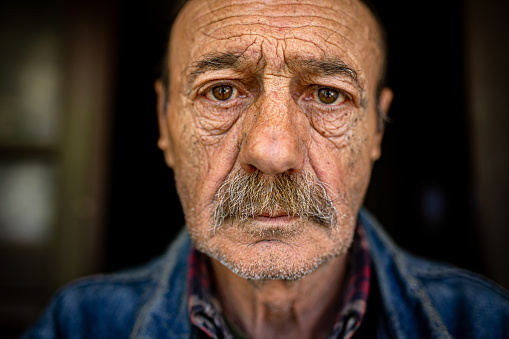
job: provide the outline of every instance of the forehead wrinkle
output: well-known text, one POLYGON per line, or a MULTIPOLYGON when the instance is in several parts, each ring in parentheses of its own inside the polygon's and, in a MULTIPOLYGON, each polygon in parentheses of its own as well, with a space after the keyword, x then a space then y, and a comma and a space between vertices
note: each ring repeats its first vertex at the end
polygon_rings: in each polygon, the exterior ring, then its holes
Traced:
POLYGON ((336 8, 331 4, 328 6, 323 6, 311 0, 309 3, 295 2, 275 4, 271 3, 269 4, 261 2, 253 2, 247 5, 245 1, 239 2, 230 1, 229 4, 212 9, 209 2, 209 13, 200 14, 196 17, 205 19, 209 16, 213 16, 219 21, 225 20, 238 17, 254 15, 263 16, 270 18, 286 17, 290 18, 295 17, 299 18, 306 17, 325 19, 339 23, 337 21, 338 17, 345 18, 350 20, 357 21, 356 16, 348 13, 340 8, 336 8), (242 11, 248 13, 244 15, 229 15, 234 12, 238 13, 242 11), (294 5, 293 13, 288 11, 290 5, 294 5))
POLYGON ((263 15, 263 19, 259 15, 247 14, 242 15, 238 14, 223 18, 218 18, 214 21, 211 21, 197 27, 196 30, 200 31, 204 31, 207 27, 221 23, 225 25, 214 29, 208 34, 210 34, 226 26, 239 25, 251 25, 256 24, 276 28, 290 28, 313 27, 325 27, 323 23, 331 23, 331 26, 340 26, 353 33, 353 30, 350 25, 339 22, 332 18, 326 18, 322 16, 314 15, 304 15, 306 16, 298 15, 283 15, 279 16, 271 15, 263 15), (283 24, 286 20, 288 24, 283 24), (252 18, 254 20, 248 20, 252 18), (322 24, 318 24, 319 21, 322 24))
MULTIPOLYGON (((362 34, 359 30, 355 30, 349 25, 345 25, 336 21, 327 19, 317 16, 312 17, 320 20, 311 20, 308 24, 300 18, 296 20, 294 25, 282 22, 264 22, 258 19, 251 22, 244 20, 234 20, 243 16, 232 16, 230 22, 224 22, 220 25, 216 22, 206 24, 196 31, 198 33, 206 37, 217 40, 221 40, 239 38, 248 35, 261 35, 265 38, 283 39, 294 38, 299 39, 299 35, 308 35, 331 45, 344 47, 345 43, 353 47, 355 45, 352 41, 357 35, 362 34), (338 26, 342 26, 340 30, 338 26)), ((308 39, 307 42, 314 42, 308 39)), ((373 39, 368 39, 365 41, 370 41, 373 39)), ((372 33, 369 37, 373 37, 372 33)))
MULTIPOLYGON (((301 38, 302 33, 308 33, 306 30, 310 28, 316 28, 324 30, 319 32, 314 31, 312 37, 321 39, 324 43, 326 42, 335 46, 341 46, 334 42, 330 41, 332 37, 336 32, 327 27, 317 25, 313 26, 307 25, 295 27, 285 27, 291 29, 281 33, 282 32, 275 33, 263 31, 257 28, 282 28, 277 26, 272 26, 252 24, 243 25, 237 24, 232 24, 232 25, 220 28, 214 31, 208 33, 202 32, 202 35, 215 40, 230 40, 247 36, 257 36, 264 39, 285 40, 292 39, 304 41, 310 43, 314 42, 311 40, 301 38), (247 26, 252 29, 248 32, 239 32, 239 29, 247 26), (213 36, 216 31, 225 31, 221 37, 213 36)), ((340 37, 353 46, 354 44, 351 39, 344 37, 340 37)))
MULTIPOLYGON (((299 72, 321 76, 335 76, 340 75, 348 77, 359 91, 363 91, 363 86, 360 81, 358 71, 349 65, 342 59, 336 56, 332 57, 326 55, 326 51, 322 49, 320 45, 310 41, 321 53, 319 57, 311 56, 306 57, 297 55, 293 56, 287 56, 285 52, 285 48, 282 48, 282 65, 293 73, 299 72)), ((188 86, 192 84, 199 75, 214 70, 232 69, 237 70, 246 69, 253 65, 253 62, 249 61, 244 52, 257 43, 254 41, 240 52, 220 51, 208 53, 204 55, 197 60, 193 61, 191 65, 186 68, 185 72, 192 70, 187 77, 187 82, 188 86)), ((263 49, 263 44, 259 46, 260 51, 257 64, 261 59, 265 59, 263 49)), ((287 43, 287 39, 277 39, 277 41, 283 40, 287 43)), ((249 70, 253 73, 253 67, 249 70)), ((299 40, 301 39, 289 38, 299 40)))
MULTIPOLYGON (((342 74, 350 77, 358 89, 362 89, 363 87, 359 70, 355 69, 356 62, 349 57, 349 50, 343 46, 335 43, 328 42, 340 50, 342 56, 330 56, 331 50, 324 44, 319 42, 301 38, 296 36, 295 32, 291 32, 291 36, 282 38, 264 35, 254 34, 250 35, 253 39, 235 58, 242 53, 244 61, 247 61, 246 52, 254 46, 255 51, 254 54, 257 54, 259 59, 265 58, 264 46, 267 42, 267 38, 273 39, 278 47, 284 41, 285 47, 280 50, 281 54, 281 58, 286 64, 287 53, 290 46, 296 46, 290 41, 298 41, 306 43, 313 47, 313 49, 308 49, 306 55, 300 54, 295 54, 295 48, 290 48, 292 51, 290 58, 297 60, 301 60, 300 64, 295 64, 301 68, 306 65, 310 70, 313 68, 314 73, 324 75, 335 75, 342 74), (262 42, 257 46, 258 39, 262 42), (350 61, 344 61, 344 57, 350 61)), ((228 40, 240 37, 246 36, 246 33, 230 36, 228 39, 218 39, 221 40, 228 40)), ((238 65, 240 67, 231 67, 237 69, 248 65, 243 63, 238 65)), ((209 67, 206 69, 223 69, 226 67, 209 67)), ((219 52, 213 52, 206 55, 216 56, 219 52)), ((196 70, 192 74, 204 73, 196 70)), ((346 38, 346 42, 353 45, 351 41, 346 38)), ((296 52, 302 53, 301 48, 296 52)), ((268 59, 275 61, 274 57, 268 59)), ((325 42, 327 38, 322 39, 325 42)), ((197 64, 196 60, 193 64, 197 64)))
POLYGON ((290 29, 301 28, 324 28, 329 30, 338 31, 340 26, 344 30, 343 34, 351 34, 356 32, 349 23, 338 22, 336 17, 329 18, 317 15, 281 15, 276 16, 270 15, 255 15, 251 13, 247 14, 241 14, 233 15, 223 18, 217 18, 213 21, 207 21, 202 25, 192 29, 198 31, 207 36, 211 36, 218 31, 233 26, 242 26, 263 27, 277 29, 286 28, 290 29))
MULTIPOLYGON (((224 37, 214 37, 210 35, 213 33, 203 34, 208 38, 213 39, 213 47, 217 41, 223 41, 227 43, 238 44, 244 44, 241 39, 250 37, 254 40, 247 42, 250 45, 243 50, 246 50, 255 44, 258 39, 265 41, 271 40, 278 41, 285 41, 288 47, 295 44, 290 41, 302 42, 312 46, 323 55, 332 52, 331 47, 338 48, 342 56, 345 57, 355 64, 359 62, 350 56, 352 49, 355 49, 355 45, 349 37, 344 36, 340 36, 333 38, 337 33, 329 28, 322 26, 315 26, 319 31, 314 31, 309 37, 304 38, 308 33, 310 26, 296 28, 283 32, 273 33, 275 32, 263 32, 254 25, 235 25, 230 27, 223 27, 223 31, 224 37), (240 32, 242 28, 246 28, 246 26, 250 26, 249 32, 240 32)), ((214 47, 208 48, 214 50, 214 47)))
POLYGON ((329 3, 325 6, 316 3, 316 1, 305 4, 292 2, 284 4, 265 4, 261 2, 234 4, 229 4, 213 8, 212 1, 207 1, 207 11, 199 10, 196 8, 190 17, 194 18, 190 21, 191 26, 197 22, 204 22, 204 25, 190 27, 194 30, 198 29, 202 30, 211 25, 226 21, 235 20, 241 24, 246 24, 250 17, 254 17, 254 22, 258 22, 262 18, 268 20, 271 18, 281 18, 286 19, 293 18, 297 19, 301 23, 308 17, 314 20, 307 20, 311 23, 317 19, 331 22, 334 25, 342 26, 347 29, 353 31, 352 26, 359 26, 367 29, 366 25, 359 22, 358 12, 361 7, 352 9, 354 12, 350 14, 337 4, 329 3))
POLYGON ((369 10, 362 3, 357 4, 350 1, 322 1, 318 0, 306 1, 273 1, 269 4, 265 1, 256 1, 249 3, 242 1, 230 1, 225 6, 223 1, 204 1, 205 6, 196 6, 187 17, 193 19, 188 21, 190 31, 199 31, 206 36, 213 38, 222 38, 210 36, 220 29, 235 25, 248 25, 252 16, 255 24, 265 17, 268 21, 271 17, 289 19, 294 18, 298 19, 295 26, 281 24, 271 25, 271 28, 297 27, 304 28, 321 26, 316 25, 317 21, 322 21, 322 26, 337 33, 340 25, 344 30, 342 34, 343 38, 352 38, 351 34, 374 40, 378 43, 379 31, 371 32, 376 25, 365 24, 367 23, 360 19, 366 17, 366 13, 370 17, 370 21, 375 21, 369 10), (302 23, 306 16, 312 18, 308 24, 302 23), (205 24, 198 27, 192 26, 197 22, 204 22, 205 24))
MULTIPOLYGON (((258 37, 264 40, 270 39, 287 41, 294 40, 301 41, 312 45, 323 52, 324 52, 332 46, 340 49, 343 55, 348 55, 350 48, 345 45, 354 46, 356 45, 349 37, 341 36, 342 44, 331 38, 337 33, 327 27, 321 26, 309 26, 297 27, 302 30, 296 31, 292 30, 287 32, 284 36, 278 36, 275 34, 266 32, 262 33, 253 33, 257 31, 255 26, 249 33, 244 32, 240 33, 235 33, 229 34, 231 30, 233 32, 238 31, 240 27, 251 26, 255 25, 243 25, 238 27, 234 26, 228 27, 229 31, 227 36, 219 38, 210 36, 213 33, 203 34, 206 36, 214 39, 218 41, 226 41, 249 36, 255 37, 255 41, 258 37), (310 27, 319 28, 323 29, 323 32, 314 32, 313 37, 322 41, 314 41, 310 39, 304 39, 300 36, 310 27)), ((252 42, 249 47, 254 44, 252 42)))
MULTIPOLYGON (((188 25, 187 30, 215 39, 227 38, 226 34, 235 33, 236 29, 250 25, 259 25, 249 27, 251 32, 261 28, 264 35, 268 34, 267 29, 273 29, 290 28, 323 28, 340 34, 341 39, 350 43, 354 36, 369 38, 378 37, 378 31, 373 33, 370 28, 372 26, 360 19, 365 18, 367 13, 373 22, 372 14, 363 6, 349 2, 315 0, 295 3, 294 1, 280 1, 276 4, 268 4, 263 1, 256 1, 252 3, 241 1, 231 1, 225 5, 223 1, 209 1, 204 2, 206 6, 196 6, 186 17, 193 20, 187 20, 188 25), (263 20, 270 20, 271 17, 282 20, 269 22, 263 27, 263 20), (287 19, 295 19, 293 25, 289 23, 287 19), (216 36, 218 30, 226 30, 216 36), (197 22, 205 24, 196 27, 197 22), (309 23, 303 22, 308 19, 309 23)), ((325 32, 325 35, 332 35, 325 32)))
MULTIPOLYGON (((220 39, 236 37, 251 34, 246 32, 240 33, 232 33, 239 28, 249 27, 254 36, 261 33, 253 33, 256 32, 263 32, 264 37, 269 37, 277 39, 280 39, 289 34, 296 34, 291 30, 303 30, 320 29, 324 32, 314 32, 314 35, 319 37, 321 33, 330 37, 339 30, 337 30, 318 22, 305 23, 300 20, 298 25, 284 25, 260 22, 246 23, 233 22, 217 27, 207 29, 203 28, 199 33, 203 35, 215 39, 220 39), (329 31, 331 33, 325 33, 325 31, 329 31), (217 36, 214 35, 219 32, 217 36)), ((350 42, 350 38, 347 38, 347 34, 343 33, 342 38, 350 42)), ((347 30, 353 31, 348 26, 342 26, 347 30)), ((323 38, 326 42, 329 38, 323 38)))

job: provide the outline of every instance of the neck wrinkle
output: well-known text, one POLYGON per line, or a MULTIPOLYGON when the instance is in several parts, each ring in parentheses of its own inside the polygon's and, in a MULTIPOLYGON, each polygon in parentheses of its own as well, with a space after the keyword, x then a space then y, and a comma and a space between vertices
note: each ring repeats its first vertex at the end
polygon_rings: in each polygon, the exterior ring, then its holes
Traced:
POLYGON ((221 304, 225 316, 241 330, 251 338, 261 338, 265 339, 276 338, 326 338, 330 333, 340 310, 342 293, 344 289, 348 258, 348 254, 332 259, 321 267, 304 278, 294 281, 272 280, 248 280, 238 276, 216 260, 212 259, 215 283, 215 294, 221 304))

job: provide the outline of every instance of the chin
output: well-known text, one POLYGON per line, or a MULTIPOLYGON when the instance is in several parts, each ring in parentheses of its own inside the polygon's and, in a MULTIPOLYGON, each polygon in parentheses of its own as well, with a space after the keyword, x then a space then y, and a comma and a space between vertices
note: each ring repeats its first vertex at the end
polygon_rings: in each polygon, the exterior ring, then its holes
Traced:
POLYGON ((298 280, 313 272, 323 264, 340 254, 331 254, 311 260, 304 258, 289 258, 285 250, 274 250, 272 249, 258 255, 255 261, 246 262, 237 258, 227 255, 219 255, 216 259, 234 273, 239 276, 245 279, 258 280, 268 280, 272 279, 290 281, 298 280))
POLYGON ((269 223, 253 221, 239 223, 227 222, 220 228, 215 231, 215 235, 203 242, 193 238, 196 248, 210 257, 218 261, 240 277, 247 279, 259 279, 298 280, 308 275, 332 259, 345 254, 351 246, 354 232, 352 227, 342 227, 331 229, 313 222, 301 220, 284 225, 279 223, 269 223))

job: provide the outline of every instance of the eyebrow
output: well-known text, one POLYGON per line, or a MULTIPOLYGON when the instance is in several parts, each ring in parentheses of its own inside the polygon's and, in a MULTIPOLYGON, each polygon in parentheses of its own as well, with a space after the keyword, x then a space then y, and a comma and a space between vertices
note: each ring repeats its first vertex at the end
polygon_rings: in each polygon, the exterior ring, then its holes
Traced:
POLYGON ((350 78, 360 95, 360 104, 363 108, 367 108, 368 104, 368 101, 364 93, 364 88, 360 81, 359 82, 358 72, 347 64, 340 58, 328 58, 324 60, 307 59, 297 62, 298 66, 296 67, 303 69, 312 74, 318 74, 322 76, 333 76, 342 75, 350 78))
POLYGON ((321 60, 311 59, 303 60, 297 63, 299 68, 303 69, 310 73, 318 74, 324 76, 331 76, 342 75, 346 76, 352 80, 356 88, 361 91, 363 90, 363 86, 361 84, 359 80, 357 71, 349 66, 342 60, 339 58, 330 58, 325 60, 321 60))
MULTIPOLYGON (((341 59, 337 58, 326 58, 325 60, 309 59, 302 59, 291 62, 291 68, 304 71, 311 74, 317 74, 323 76, 333 76, 342 75, 351 79, 361 96, 361 106, 366 107, 367 102, 364 96, 364 90, 362 85, 359 80, 358 74, 356 70, 352 68, 341 59)), ((212 70, 235 69, 240 69, 246 65, 245 58, 242 54, 238 54, 226 52, 214 52, 205 55, 201 58, 193 63, 189 68, 193 69, 187 77, 187 87, 189 88, 199 75, 212 70)))
POLYGON ((241 64, 243 64, 242 59, 243 59, 242 55, 238 54, 223 52, 215 52, 213 53, 207 54, 198 60, 192 63, 192 64, 189 68, 193 69, 187 77, 187 82, 188 86, 192 84, 200 74, 202 74, 212 70, 233 69, 240 68, 241 64))

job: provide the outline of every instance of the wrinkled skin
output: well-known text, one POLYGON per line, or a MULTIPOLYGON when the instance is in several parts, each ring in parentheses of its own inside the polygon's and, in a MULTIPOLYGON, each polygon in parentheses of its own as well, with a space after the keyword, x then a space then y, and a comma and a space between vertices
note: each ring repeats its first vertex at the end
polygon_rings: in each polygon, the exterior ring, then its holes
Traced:
MULTIPOLYGON (((378 27, 368 9, 357 1, 340 0, 234 1, 207 1, 191 0, 180 13, 172 32, 169 58, 170 80, 168 105, 165 106, 165 89, 157 82, 160 133, 159 147, 164 151, 166 162, 174 170, 176 183, 190 233, 196 247, 215 259, 213 265, 219 281, 237 281, 240 277, 308 281, 319 275, 315 289, 335 281, 340 283, 344 271, 346 252, 352 241, 357 216, 368 185, 373 162, 379 157, 382 133, 377 130, 376 89, 382 61, 378 27), (296 217, 259 215, 241 224, 231 221, 214 230, 211 226, 215 194, 227 175, 238 168, 249 173, 259 171, 268 177, 283 172, 295 173, 306 171, 327 185, 338 213, 338 226, 329 227, 296 217), (219 53, 230 53, 239 57, 239 62, 227 67, 207 67, 198 70, 199 61, 219 53), (329 74, 311 66, 312 61, 330 62, 341 61, 357 73, 357 79, 344 72, 329 74), (339 96, 332 104, 320 100, 320 89, 333 89, 339 96), (233 92, 226 100, 220 100, 213 94, 219 85, 233 92)), ((390 90, 383 90, 378 101, 382 110, 388 110, 392 96, 390 90)), ((261 330, 249 330, 250 326, 241 319, 233 319, 252 336, 262 335, 261 330)))

